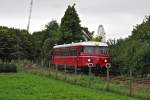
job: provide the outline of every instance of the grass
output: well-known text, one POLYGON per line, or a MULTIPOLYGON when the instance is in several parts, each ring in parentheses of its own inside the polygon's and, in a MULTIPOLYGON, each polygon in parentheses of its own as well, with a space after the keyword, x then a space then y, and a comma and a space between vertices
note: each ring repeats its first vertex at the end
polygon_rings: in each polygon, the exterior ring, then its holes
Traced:
POLYGON ((86 88, 75 85, 73 85, 66 83, 62 81, 57 80, 50 78, 42 76, 30 74, 30 73, 11 73, 7 74, 0 74, 0 100, 138 100, 136 99, 125 96, 121 96, 113 93, 110 93, 102 91, 97 91, 93 89, 86 88))
MULTIPOLYGON (((79 85, 85 87, 91 88, 97 90, 105 90, 103 91, 107 90, 106 85, 106 78, 104 77, 96 77, 92 75, 91 76, 85 75, 78 75, 65 73, 62 71, 58 71, 57 74, 57 79, 60 80, 70 83, 79 85)), ((110 85, 109 90, 112 92, 122 95, 129 95, 129 80, 121 81, 117 79, 118 80, 111 79, 110 81, 110 85)), ((143 86, 140 86, 133 84, 132 95, 133 96, 137 98, 139 98, 145 100, 150 100, 150 87, 148 83, 148 85, 142 84, 141 85, 143 86)), ((27 72, 36 74, 48 77, 55 78, 56 78, 56 74, 55 70, 52 69, 48 70, 47 68, 43 68, 39 67, 35 66, 37 67, 29 68, 25 69, 27 72)))

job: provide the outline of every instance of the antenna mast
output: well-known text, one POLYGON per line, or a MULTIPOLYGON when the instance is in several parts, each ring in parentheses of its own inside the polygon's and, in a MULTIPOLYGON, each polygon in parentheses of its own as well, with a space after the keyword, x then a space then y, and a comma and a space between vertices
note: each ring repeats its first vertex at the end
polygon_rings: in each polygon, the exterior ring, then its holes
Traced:
POLYGON ((30 7, 29 15, 28 19, 27 32, 29 32, 30 25, 31 17, 32 12, 33 0, 31 0, 30 7))

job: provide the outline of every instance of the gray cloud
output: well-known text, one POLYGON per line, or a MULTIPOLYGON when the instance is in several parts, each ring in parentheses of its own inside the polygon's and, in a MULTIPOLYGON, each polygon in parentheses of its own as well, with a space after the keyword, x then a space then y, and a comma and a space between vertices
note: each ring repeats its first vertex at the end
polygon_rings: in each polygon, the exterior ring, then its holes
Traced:
MULTIPOLYGON (((31 32, 40 30, 44 28, 45 24, 46 24, 54 18, 60 22, 61 19, 64 13, 64 12, 69 4, 73 4, 75 1, 77 11, 81 19, 82 23, 80 23, 84 26, 88 26, 91 31, 93 30, 96 32, 99 24, 103 24, 106 32, 107 34, 107 38, 118 38, 122 37, 122 38, 126 37, 131 34, 134 25, 141 23, 145 16, 150 14, 150 8, 149 3, 150 5, 150 0, 34 0, 33 12, 32 15, 31 26, 30 30, 31 32)), ((5 25, 11 27, 22 28, 26 29, 28 15, 30 0, 0 0, 0 25, 5 25)))
POLYGON ((145 10, 149 10, 150 9, 149 5, 150 1, 148 0, 93 0, 88 2, 85 0, 78 0, 78 2, 81 6, 82 4, 82 9, 85 11, 88 11, 85 9, 87 9, 92 12, 97 13, 97 11, 102 12, 100 13, 105 13, 120 12, 129 12, 127 13, 131 12, 129 13, 140 12, 145 10), (83 5, 84 3, 85 5, 84 7, 83 5))

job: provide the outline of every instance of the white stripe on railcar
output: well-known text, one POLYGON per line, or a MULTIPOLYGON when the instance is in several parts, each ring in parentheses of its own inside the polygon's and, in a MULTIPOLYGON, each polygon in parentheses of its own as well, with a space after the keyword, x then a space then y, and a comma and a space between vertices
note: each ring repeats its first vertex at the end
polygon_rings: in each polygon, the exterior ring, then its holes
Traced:
POLYGON ((65 47, 78 46, 108 46, 107 43, 101 42, 87 41, 89 42, 82 42, 69 44, 57 45, 53 47, 55 48, 60 48, 65 47))

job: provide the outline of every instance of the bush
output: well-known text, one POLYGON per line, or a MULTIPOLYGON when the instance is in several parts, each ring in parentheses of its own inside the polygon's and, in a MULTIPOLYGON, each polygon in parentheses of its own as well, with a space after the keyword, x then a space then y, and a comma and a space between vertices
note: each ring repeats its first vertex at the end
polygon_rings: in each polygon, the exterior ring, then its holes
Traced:
POLYGON ((3 72, 7 73, 12 72, 17 72, 17 66, 14 64, 6 64, 0 63, 0 73, 5 73, 3 72))

